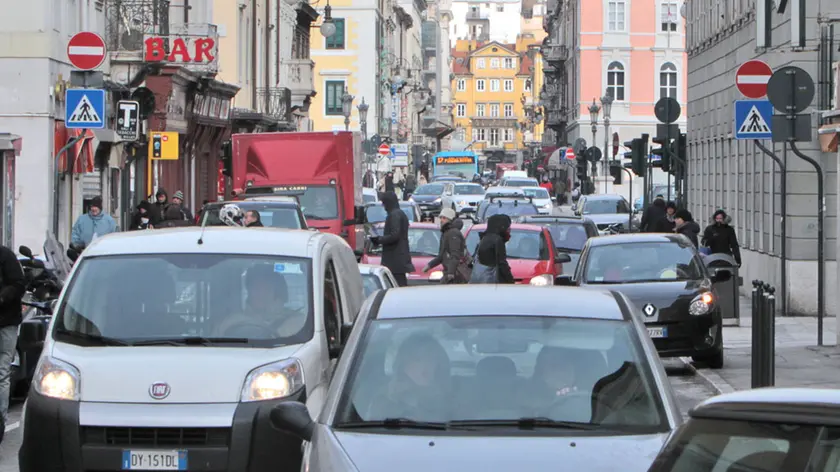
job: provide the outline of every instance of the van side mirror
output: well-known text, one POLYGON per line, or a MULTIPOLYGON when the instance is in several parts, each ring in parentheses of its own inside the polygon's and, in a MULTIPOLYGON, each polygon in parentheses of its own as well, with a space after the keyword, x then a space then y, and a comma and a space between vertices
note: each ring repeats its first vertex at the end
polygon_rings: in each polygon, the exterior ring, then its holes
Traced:
POLYGON ((571 258, 569 254, 565 253, 557 253, 555 256, 555 263, 569 263, 571 262, 571 258))
POLYGON ((25 257, 31 259, 33 258, 33 254, 30 248, 22 244, 19 248, 19 253, 25 257))
POLYGON ((570 275, 560 275, 555 278, 555 282, 554 285, 557 286, 574 286, 575 284, 570 275))
POLYGON ((727 270, 716 270, 712 278, 712 282, 715 283, 721 282, 725 282, 730 280, 732 276, 731 272, 727 270))
POLYGON ((271 410, 270 417, 272 425, 278 429, 289 433, 299 438, 307 441, 311 441, 314 431, 315 423, 312 419, 307 407, 304 403, 293 401, 280 403, 271 410))

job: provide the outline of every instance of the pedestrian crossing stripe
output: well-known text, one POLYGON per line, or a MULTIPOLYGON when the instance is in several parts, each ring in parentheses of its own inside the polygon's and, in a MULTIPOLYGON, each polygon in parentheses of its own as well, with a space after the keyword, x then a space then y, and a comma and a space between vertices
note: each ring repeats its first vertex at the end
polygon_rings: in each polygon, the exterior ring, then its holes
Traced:
POLYGON ((759 111, 756 106, 753 105, 748 113, 744 121, 738 131, 739 134, 756 134, 763 135, 771 132, 770 128, 762 115, 759 111))
POLYGON ((71 116, 69 121, 72 123, 100 123, 102 120, 97 113, 94 107, 86 94, 85 93, 79 101, 71 116))

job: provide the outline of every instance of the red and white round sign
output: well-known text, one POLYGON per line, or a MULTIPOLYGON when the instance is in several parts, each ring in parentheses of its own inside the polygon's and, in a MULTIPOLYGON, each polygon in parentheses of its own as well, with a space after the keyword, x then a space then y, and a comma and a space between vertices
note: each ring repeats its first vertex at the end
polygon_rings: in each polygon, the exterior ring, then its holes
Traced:
POLYGON ((67 52, 68 58, 73 66, 81 70, 92 70, 98 68, 104 61, 106 53, 106 46, 102 37, 95 33, 91 32, 80 32, 73 36, 69 41, 67 47, 67 52))
POLYGON ((382 156, 388 156, 391 154, 391 150, 389 145, 386 143, 384 143, 379 146, 378 150, 378 154, 382 156))
POLYGON ((572 148, 567 148, 565 155, 565 158, 571 160, 577 159, 576 158, 576 156, 572 148))
POLYGON ((736 85, 738 89, 745 97, 753 99, 759 99, 765 97, 767 93, 767 86, 770 79, 773 74, 772 68, 763 61, 751 60, 741 65, 736 74, 736 85))

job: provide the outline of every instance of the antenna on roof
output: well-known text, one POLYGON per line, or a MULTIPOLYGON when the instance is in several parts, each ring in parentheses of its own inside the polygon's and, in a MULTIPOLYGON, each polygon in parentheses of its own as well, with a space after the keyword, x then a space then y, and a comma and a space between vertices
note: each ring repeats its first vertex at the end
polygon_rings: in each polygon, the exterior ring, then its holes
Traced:
POLYGON ((197 241, 198 246, 203 244, 203 238, 207 223, 208 219, 209 219, 207 214, 205 210, 202 215, 201 233, 197 241))

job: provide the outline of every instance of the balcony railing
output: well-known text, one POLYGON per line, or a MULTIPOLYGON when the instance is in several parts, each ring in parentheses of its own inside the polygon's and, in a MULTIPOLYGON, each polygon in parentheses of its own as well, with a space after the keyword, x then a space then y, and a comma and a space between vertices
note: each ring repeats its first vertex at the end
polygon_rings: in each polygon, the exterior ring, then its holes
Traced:
POLYGON ((552 45, 543 46, 541 49, 543 56, 547 62, 554 63, 562 62, 568 60, 568 48, 563 45, 552 45))
POLYGON ((548 110, 546 118, 546 126, 562 126, 567 122, 566 115, 564 110, 548 110))
POLYGON ((487 12, 475 11, 468 11, 466 15, 466 19, 469 21, 470 20, 489 20, 489 15, 487 12))
POLYGON ((314 62, 310 59, 287 59, 281 65, 281 79, 278 86, 290 89, 293 103, 298 106, 304 98, 311 95, 314 90, 313 73, 314 62))
POLYGON ((261 113, 272 117, 278 120, 287 122, 290 120, 291 100, 291 90, 284 87, 266 87, 257 89, 257 111, 261 113))

